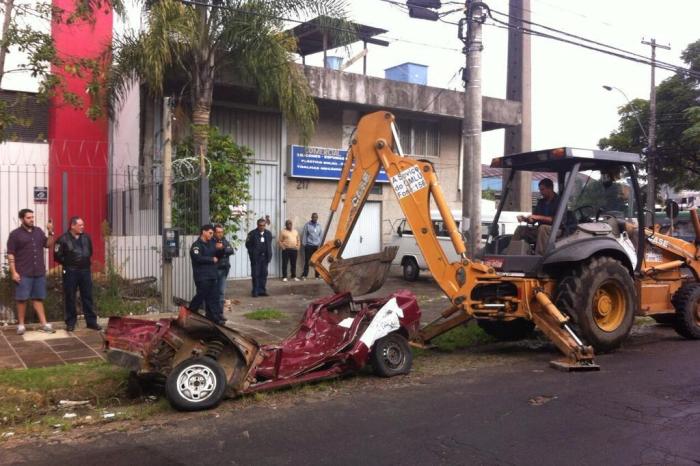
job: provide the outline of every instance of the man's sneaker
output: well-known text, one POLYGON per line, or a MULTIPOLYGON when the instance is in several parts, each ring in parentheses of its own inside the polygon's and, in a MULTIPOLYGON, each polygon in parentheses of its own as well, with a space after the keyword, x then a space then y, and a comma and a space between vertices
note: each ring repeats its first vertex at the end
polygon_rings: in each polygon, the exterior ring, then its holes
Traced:
POLYGON ((17 328, 17 335, 22 335, 25 333, 26 329, 24 325, 18 325, 17 328))
POLYGON ((296 277, 295 276, 293 280, 296 281, 300 281, 300 279, 296 277))
POLYGON ((283 282, 287 282, 288 280, 286 277, 282 279, 283 282))
POLYGON ((51 334, 55 333, 55 328, 54 330, 51 324, 47 324, 42 326, 37 330, 51 334))

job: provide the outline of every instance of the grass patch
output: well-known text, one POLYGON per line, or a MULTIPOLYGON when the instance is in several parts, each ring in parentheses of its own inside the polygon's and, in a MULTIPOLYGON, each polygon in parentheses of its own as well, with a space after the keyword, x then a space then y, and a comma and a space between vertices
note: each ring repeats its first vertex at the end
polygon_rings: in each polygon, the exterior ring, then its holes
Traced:
POLYGON ((122 403, 120 399, 125 397, 125 390, 128 372, 127 370, 101 362, 89 362, 42 368, 35 368, 23 370, 0 370, 0 424, 3 428, 48 419, 53 423, 55 416, 62 416, 65 410, 59 410, 57 406, 60 400, 89 401, 91 406, 95 408, 107 406, 115 402, 122 403))
POLYGON ((245 317, 252 320, 275 320, 284 319, 287 315, 277 309, 267 308, 264 309, 260 309, 244 314, 244 318, 245 317))
MULTIPOLYGON (((461 325, 454 328, 439 337, 435 338, 431 342, 437 350, 447 352, 452 352, 482 344, 489 343, 495 341, 492 337, 485 333, 479 326, 472 322, 467 325, 461 325)), ((417 355, 422 355, 425 350, 415 350, 417 355)))

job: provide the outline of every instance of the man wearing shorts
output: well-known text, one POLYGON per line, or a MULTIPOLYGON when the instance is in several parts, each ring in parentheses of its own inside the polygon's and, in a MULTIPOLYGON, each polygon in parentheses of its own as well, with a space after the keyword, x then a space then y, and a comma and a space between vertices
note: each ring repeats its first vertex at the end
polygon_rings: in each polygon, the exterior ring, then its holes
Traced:
POLYGON ((29 209, 23 209, 19 211, 20 227, 11 232, 7 241, 7 254, 11 277, 16 284, 15 297, 19 324, 17 328, 17 334, 22 335, 26 330, 24 324, 27 300, 31 300, 41 324, 40 330, 49 333, 54 333, 54 329, 46 320, 43 301, 46 297, 46 269, 44 255, 44 248, 52 248, 55 242, 53 226, 50 220, 47 226, 48 237, 39 227, 34 227, 34 212, 29 209))

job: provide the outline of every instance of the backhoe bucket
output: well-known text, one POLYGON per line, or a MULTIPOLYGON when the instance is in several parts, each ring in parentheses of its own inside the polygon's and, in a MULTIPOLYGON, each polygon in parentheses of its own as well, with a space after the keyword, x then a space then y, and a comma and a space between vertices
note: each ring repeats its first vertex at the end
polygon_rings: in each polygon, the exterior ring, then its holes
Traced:
POLYGON ((390 266, 398 251, 398 246, 385 247, 383 252, 368 255, 355 257, 347 259, 337 259, 329 266, 329 273, 332 279, 331 285, 335 292, 345 292, 349 291, 354 296, 358 296, 370 293, 381 288, 384 283, 389 271, 390 266))

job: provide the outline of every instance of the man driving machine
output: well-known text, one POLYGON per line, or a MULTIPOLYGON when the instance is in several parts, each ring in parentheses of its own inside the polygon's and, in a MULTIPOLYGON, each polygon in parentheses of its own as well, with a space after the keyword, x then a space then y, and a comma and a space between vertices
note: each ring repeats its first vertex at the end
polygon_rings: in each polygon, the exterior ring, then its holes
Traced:
POLYGON ((551 233, 551 226, 559 201, 559 197, 554 191, 553 181, 548 178, 544 178, 539 182, 538 187, 542 197, 538 201, 531 215, 520 215, 516 218, 521 222, 527 222, 529 225, 522 225, 517 227, 512 238, 513 241, 524 240, 531 244, 535 243, 535 253, 539 255, 543 254, 551 233))

